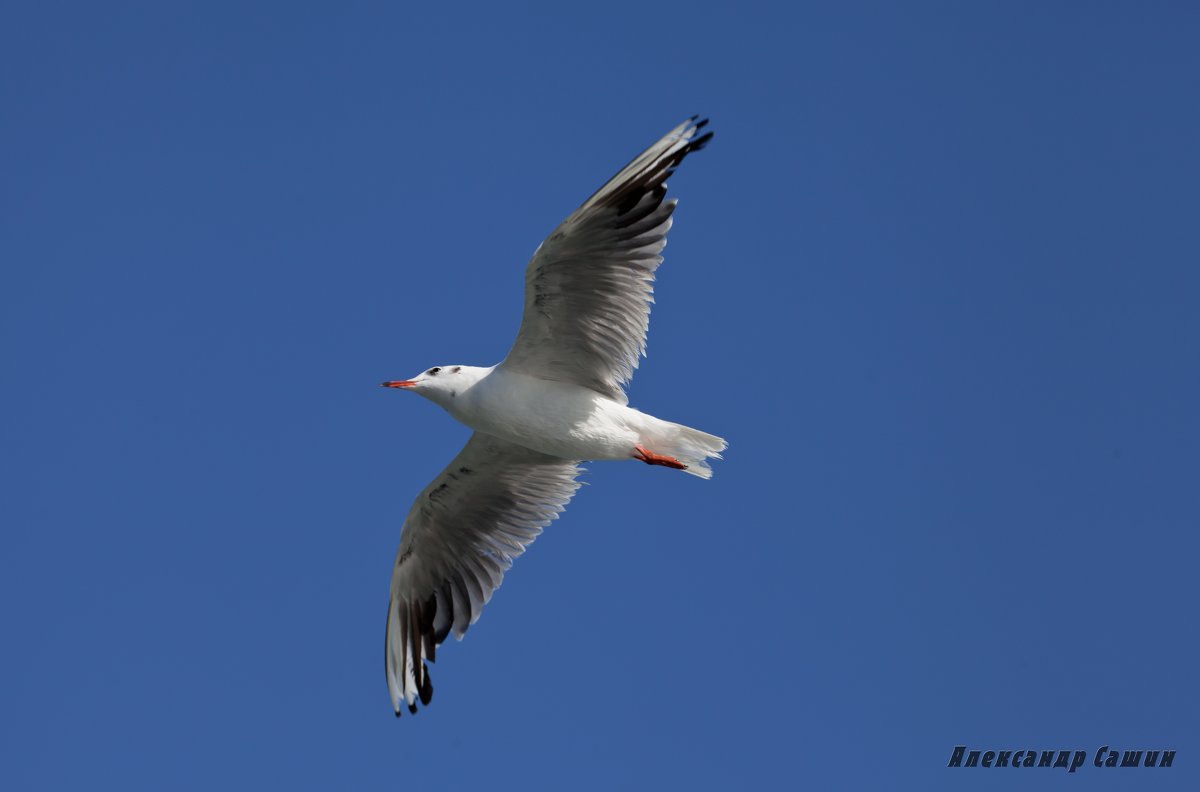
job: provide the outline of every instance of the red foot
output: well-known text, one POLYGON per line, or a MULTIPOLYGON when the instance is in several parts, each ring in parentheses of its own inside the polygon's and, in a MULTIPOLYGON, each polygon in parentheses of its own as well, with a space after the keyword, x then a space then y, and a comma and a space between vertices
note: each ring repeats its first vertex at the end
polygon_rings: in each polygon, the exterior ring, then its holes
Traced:
POLYGON ((635 445, 635 451, 634 458, 644 462, 650 465, 660 465, 675 469, 682 470, 687 469, 687 466, 673 457, 658 454, 648 451, 640 445, 635 445))

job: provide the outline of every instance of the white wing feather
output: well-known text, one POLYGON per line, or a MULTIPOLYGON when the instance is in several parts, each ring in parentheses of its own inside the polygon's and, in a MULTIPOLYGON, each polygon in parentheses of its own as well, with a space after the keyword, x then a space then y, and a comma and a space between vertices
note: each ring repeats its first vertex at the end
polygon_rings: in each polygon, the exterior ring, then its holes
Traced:
POLYGON ((425 661, 434 661, 436 649, 451 631, 461 640, 469 625, 474 623, 514 560, 564 508, 580 485, 575 479, 582 471, 576 462, 553 457, 477 432, 444 471, 417 497, 405 521, 393 572, 387 621, 385 669, 394 710, 399 717, 402 702, 415 714, 417 698, 427 705, 433 691, 425 661))
POLYGON ((645 350, 655 271, 660 264, 676 201, 665 201, 667 179, 687 154, 704 147, 713 133, 697 135, 707 122, 693 118, 681 124, 633 160, 554 230, 535 252, 526 270, 525 310, 516 342, 501 365, 539 378, 582 385, 626 404, 624 389, 645 350))

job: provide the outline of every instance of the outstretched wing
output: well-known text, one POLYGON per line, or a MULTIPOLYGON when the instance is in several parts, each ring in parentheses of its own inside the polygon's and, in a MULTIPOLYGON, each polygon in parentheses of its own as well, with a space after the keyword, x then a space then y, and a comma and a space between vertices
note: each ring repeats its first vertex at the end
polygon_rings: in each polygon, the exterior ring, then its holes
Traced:
POLYGON ((436 649, 452 630, 459 640, 476 620, 514 560, 564 508, 580 485, 575 479, 582 471, 576 462, 550 456, 477 432, 452 462, 416 499, 405 521, 393 572, 387 621, 385 669, 394 710, 399 717, 402 702, 415 714, 417 697, 427 705, 433 693, 425 660, 434 661, 436 649))
POLYGON ((676 200, 666 201, 667 179, 686 155, 705 146, 713 133, 697 135, 707 122, 691 118, 643 152, 577 209, 538 247, 527 268, 524 315, 516 342, 501 365, 539 378, 583 385, 623 403, 627 401, 623 389, 644 353, 655 271, 660 264, 676 200))

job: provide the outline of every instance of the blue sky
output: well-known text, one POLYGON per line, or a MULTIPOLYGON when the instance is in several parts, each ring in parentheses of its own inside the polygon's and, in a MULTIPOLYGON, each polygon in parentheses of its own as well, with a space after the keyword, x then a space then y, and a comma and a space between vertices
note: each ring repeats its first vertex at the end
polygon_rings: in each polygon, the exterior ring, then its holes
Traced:
POLYGON ((1200 13, 1187 3, 1129 4, 514 5, 45 3, 6 8, 0 28, 0 386, 3 390, 0 755, 10 789, 778 788, 1061 789, 1061 770, 947 770, 954 745, 985 749, 1178 749, 1172 770, 1081 770, 1089 789, 1195 789, 1199 650, 1195 631, 1200 380, 1197 353, 1200 13), (671 180, 680 201, 633 405, 729 438, 732 447, 710 483, 645 465, 594 464, 572 506, 517 564, 466 640, 439 653, 434 704, 415 718, 392 718, 381 665, 388 575, 410 501, 469 435, 432 404, 376 386, 439 363, 493 364, 505 354, 519 320, 523 265, 544 234, 628 159, 690 113, 710 115, 717 137, 671 180))

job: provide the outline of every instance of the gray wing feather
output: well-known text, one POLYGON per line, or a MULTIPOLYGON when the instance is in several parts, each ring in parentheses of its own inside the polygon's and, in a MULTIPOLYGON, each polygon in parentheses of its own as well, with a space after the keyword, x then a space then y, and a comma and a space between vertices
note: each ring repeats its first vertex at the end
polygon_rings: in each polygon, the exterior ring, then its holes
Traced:
POLYGON ((623 386, 628 383, 644 352, 655 272, 660 264, 676 201, 666 201, 666 180, 687 154, 704 147, 713 133, 697 134, 708 123, 693 118, 681 124, 633 160, 564 221, 537 249, 526 270, 525 310, 517 339, 502 365, 540 378, 582 385, 626 404, 623 386))
POLYGON ((385 671, 394 710, 399 716, 403 702, 415 714, 417 698, 427 705, 433 693, 425 660, 434 661, 437 647, 452 631, 460 640, 479 615, 511 564, 555 517, 559 515, 580 485, 575 479, 582 471, 576 462, 548 456, 482 433, 475 433, 458 455, 416 499, 405 521, 392 577, 386 636, 385 671))

